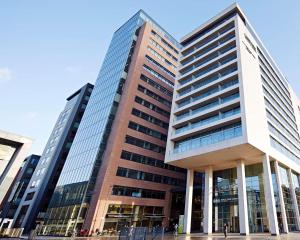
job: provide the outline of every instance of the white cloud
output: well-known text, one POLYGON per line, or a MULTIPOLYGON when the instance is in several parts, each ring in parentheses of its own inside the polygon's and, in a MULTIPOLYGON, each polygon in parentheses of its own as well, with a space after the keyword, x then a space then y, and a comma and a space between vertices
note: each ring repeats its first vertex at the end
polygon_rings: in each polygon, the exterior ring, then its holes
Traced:
POLYGON ((12 79, 12 74, 10 69, 8 68, 0 68, 0 83, 3 82, 4 82, 8 81, 12 79))

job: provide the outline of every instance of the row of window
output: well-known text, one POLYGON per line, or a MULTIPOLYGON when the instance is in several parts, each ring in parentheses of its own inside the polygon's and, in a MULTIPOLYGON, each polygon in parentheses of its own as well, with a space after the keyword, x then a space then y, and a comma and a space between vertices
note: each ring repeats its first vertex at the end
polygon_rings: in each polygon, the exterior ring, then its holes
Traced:
POLYGON ((271 146, 273 147, 286 156, 298 164, 300 163, 300 158, 298 157, 288 149, 279 142, 274 138, 271 135, 270 138, 271 146))
POLYGON ((157 94, 150 90, 146 88, 141 85, 138 85, 138 91, 139 91, 154 99, 159 102, 169 107, 171 107, 171 105, 172 103, 166 99, 157 94))
POLYGON ((164 87, 148 77, 142 74, 141 73, 140 79, 142 80, 151 86, 157 89, 161 92, 170 97, 174 96, 173 95, 173 93, 164 87))
POLYGON ((263 59, 265 64, 262 64, 266 67, 267 64, 268 72, 271 73, 274 77, 275 75, 275 78, 281 86, 283 89, 284 87, 285 92, 288 96, 290 99, 290 95, 287 84, 286 82, 281 80, 278 75, 273 68, 269 63, 267 59, 266 59, 264 55, 259 48, 257 48, 259 53, 259 57, 263 59))
POLYGON ((140 198, 144 198, 161 199, 165 199, 165 192, 163 191, 154 190, 138 188, 122 186, 114 185, 112 191, 112 195, 122 196, 126 196, 140 198))
POLYGON ((146 156, 135 153, 130 152, 126 151, 123 150, 121 154, 121 159, 123 159, 139 163, 147 165, 165 169, 173 171, 185 173, 187 171, 184 169, 180 168, 167 164, 165 164, 163 160, 161 160, 146 156))
POLYGON ((138 217, 142 217, 144 215, 148 216, 151 215, 163 215, 164 211, 162 210, 165 208, 158 206, 150 206, 136 205, 116 204, 110 204, 108 208, 107 214, 116 214, 120 215, 124 214, 128 215, 128 214, 132 215, 133 214, 138 217))
POLYGON ((277 87, 275 82, 270 79, 271 78, 267 75, 262 67, 260 67, 261 73, 261 75, 263 82, 264 83, 270 87, 276 94, 275 94, 279 99, 280 97, 284 100, 282 101, 286 106, 286 107, 290 109, 291 112, 293 112, 292 104, 290 98, 289 101, 288 101, 286 96, 282 93, 282 91, 278 89, 278 85, 277 87))
POLYGON ((189 97, 183 101, 177 104, 178 108, 182 107, 188 104, 199 100, 207 97, 216 93, 224 90, 225 89, 235 85, 239 83, 239 81, 238 79, 234 79, 226 82, 223 82, 199 94, 195 95, 194 95, 191 97, 189 97))
POLYGON ((167 111, 162 109, 154 104, 147 101, 137 96, 135 98, 135 102, 136 102, 156 112, 164 116, 169 117, 170 115, 171 114, 167 111))
POLYGON ((298 144, 300 144, 299 140, 286 128, 286 126, 277 119, 273 115, 270 111, 266 109, 267 117, 270 122, 274 125, 278 127, 280 130, 281 131, 285 134, 290 138, 294 140, 298 144))
POLYGON ((289 125, 295 129, 297 129, 297 126, 293 119, 291 118, 289 114, 284 111, 281 104, 278 103, 275 99, 270 93, 265 86, 263 86, 263 90, 264 94, 268 99, 269 101, 280 115, 284 117, 289 124, 289 125))
POLYGON ((132 169, 125 168, 121 167, 118 167, 117 174, 117 176, 135 179, 138 180, 153 182, 171 185, 179 186, 183 186, 185 185, 185 181, 181 179, 174 178, 166 176, 162 176, 162 175, 145 172, 132 169))
POLYGON ((168 75, 174 78, 176 75, 160 64, 152 58, 147 55, 145 56, 147 61, 153 64, 168 75))
MULTIPOLYGON (((206 56, 201 58, 201 56, 215 48, 219 47, 221 46, 219 45, 224 43, 218 42, 216 46, 211 49, 207 49, 207 52, 195 55, 194 56, 195 59, 193 60, 198 59, 193 64, 181 70, 180 71, 181 75, 183 75, 188 72, 214 59, 227 52, 236 47, 235 41, 234 41, 224 46, 218 50, 211 53, 206 56)), ((233 34, 233 36, 232 39, 234 36, 233 34)))
POLYGON ((268 123, 269 131, 273 134, 284 143, 291 149, 296 153, 297 153, 298 156, 300 156, 300 149, 293 143, 289 140, 279 131, 273 126, 271 125, 273 124, 268 123))
POLYGON ((272 114, 274 114, 280 121, 280 122, 284 124, 285 128, 289 130, 295 137, 296 135, 298 139, 299 135, 298 133, 295 129, 291 127, 290 123, 284 118, 283 118, 276 108, 271 104, 267 98, 263 99, 265 100, 265 106, 269 109, 271 110, 272 114))
POLYGON ((164 134, 157 131, 141 125, 134 122, 130 121, 128 127, 134 130, 145 134, 159 139, 165 141, 167 140, 167 135, 164 134))
POLYGON ((276 87, 273 83, 266 75, 262 74, 261 77, 263 84, 263 85, 273 97, 274 101, 279 102, 280 102, 280 106, 284 112, 285 111, 286 111, 288 116, 294 121, 295 121, 294 111, 293 110, 292 105, 287 104, 287 102, 285 98, 283 98, 285 100, 282 100, 282 96, 283 97, 281 93, 279 93, 277 88, 276 87))
POLYGON ((189 130, 192 129, 209 124, 217 121, 240 113, 240 108, 239 106, 225 111, 220 111, 214 115, 209 117, 207 117, 189 124, 184 125, 184 126, 177 129, 175 131, 176 134, 184 132, 189 130))
POLYGON ((236 63, 228 67, 224 68, 219 71, 212 74, 202 79, 200 80, 202 81, 198 81, 178 92, 178 96, 182 96, 190 92, 202 87, 211 83, 217 81, 222 78, 232 73, 237 71, 237 65, 236 63))
POLYGON ((200 69, 189 76, 182 79, 180 79, 179 84, 182 85, 183 85, 194 80, 199 77, 204 75, 218 68, 227 63, 236 59, 237 57, 236 52, 233 54, 231 54, 216 61, 210 64, 204 68, 200 69))
POLYGON ((166 46, 170 48, 170 49, 174 51, 174 53, 179 54, 179 52, 171 45, 158 35, 155 31, 151 30, 151 34, 159 40, 166 46))
POLYGON ((232 124, 213 130, 198 134, 194 136, 186 138, 186 139, 175 142, 174 149, 174 153, 181 153, 192 149, 196 149, 209 145, 213 144, 230 139, 241 136, 242 134, 242 129, 241 122, 237 122, 239 123, 232 124))
MULTIPOLYGON (((236 12, 234 12, 230 14, 227 16, 223 16, 225 17, 217 21, 210 26, 207 27, 194 35, 190 38, 183 42, 182 43, 183 46, 186 46, 191 43, 194 42, 205 35, 206 34, 212 31, 220 26, 225 22, 236 15, 236 12)), ((233 22, 232 22, 228 25, 231 25, 232 27, 233 22)), ((214 34, 218 35, 219 33, 217 32, 214 34)), ((226 30, 226 25, 223 29, 225 28, 226 30)), ((186 55, 186 52, 185 53, 186 55)))
POLYGON ((165 129, 168 129, 169 124, 159 119, 152 116, 137 109, 133 108, 132 110, 132 114, 136 116, 149 122, 159 126, 165 129))
POLYGON ((126 135, 125 139, 125 143, 129 144, 145 149, 162 154, 165 154, 165 147, 162 147, 150 142, 140 139, 127 135, 126 135))
POLYGON ((236 32, 232 31, 230 33, 223 37, 223 36, 220 37, 220 35, 216 36, 215 34, 211 40, 219 38, 219 37, 221 38, 220 39, 213 42, 205 42, 205 44, 196 45, 194 46, 194 50, 201 48, 200 50, 199 50, 189 57, 181 62, 181 65, 184 66, 188 64, 189 62, 193 61, 197 58, 205 54, 213 49, 226 42, 230 40, 235 37, 235 33, 236 32), (205 45, 207 45, 206 46, 202 48, 201 47, 205 45), (208 43, 210 44, 207 44, 208 43))
POLYGON ((239 92, 237 92, 225 97, 219 97, 215 100, 211 102, 207 103, 206 104, 196 108, 191 111, 188 111, 184 113, 182 113, 176 116, 176 120, 180 120, 187 117, 187 116, 191 116, 199 113, 212 108, 230 101, 236 99, 240 97, 239 92))
POLYGON ((151 48, 149 47, 147 48, 149 52, 153 54, 156 58, 170 66, 172 69, 176 70, 177 67, 174 65, 169 61, 157 52, 151 48))
POLYGON ((151 74, 153 76, 159 79, 171 87, 174 87, 174 83, 169 80, 154 70, 148 66, 147 65, 143 65, 144 70, 145 70, 151 74))
POLYGON ((177 63, 178 59, 164 48, 158 43, 154 40, 151 38, 150 37, 149 41, 151 44, 161 51, 164 52, 164 53, 175 61, 176 61, 177 63))

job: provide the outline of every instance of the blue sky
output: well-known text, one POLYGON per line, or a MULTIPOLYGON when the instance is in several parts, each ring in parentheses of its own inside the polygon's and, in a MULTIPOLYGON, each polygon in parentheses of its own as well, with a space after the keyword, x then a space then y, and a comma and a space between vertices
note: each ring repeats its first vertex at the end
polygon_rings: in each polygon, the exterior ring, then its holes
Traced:
MULTIPOLYGON (((3 0, 0 4, 0 129, 24 135, 36 139, 30 152, 41 154, 45 144, 59 113, 62 109, 68 96, 87 82, 94 83, 102 61, 114 31, 137 11, 143 9, 174 37, 178 39, 192 30, 235 1, 228 0, 203 0, 167 1, 151 0, 89 1, 64 0, 40 1, 3 0)), ((296 0, 285 1, 261 0, 242 0, 238 2, 275 60, 296 91, 300 95, 299 67, 300 47, 300 1, 296 0)))

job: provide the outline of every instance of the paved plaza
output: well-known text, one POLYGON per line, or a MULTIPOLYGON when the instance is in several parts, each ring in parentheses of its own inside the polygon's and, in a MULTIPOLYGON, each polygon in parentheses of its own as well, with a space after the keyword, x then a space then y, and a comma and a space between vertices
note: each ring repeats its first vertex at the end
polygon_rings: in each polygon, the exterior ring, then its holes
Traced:
MULTIPOLYGON (((230 239, 235 240, 300 240, 300 232, 298 233, 293 233, 285 234, 278 236, 271 236, 268 234, 252 234, 248 236, 243 236, 231 234, 228 235, 227 239, 230 240, 230 239)), ((174 235, 166 234, 163 239, 166 240, 220 240, 225 239, 224 235, 220 234, 214 234, 210 236, 205 235, 201 234, 192 234, 188 236, 186 235, 180 235, 177 237, 172 236, 174 235)), ((45 237, 39 236, 35 238, 37 239, 35 240, 116 240, 119 238, 117 237, 78 237, 74 238, 54 237, 45 237)), ((162 240, 161 238, 157 238, 154 240, 162 240)), ((21 239, 27 239, 26 237, 22 237, 21 239)), ((14 238, 6 238, 12 240, 14 238)), ((151 240, 153 239, 148 239, 151 240)))

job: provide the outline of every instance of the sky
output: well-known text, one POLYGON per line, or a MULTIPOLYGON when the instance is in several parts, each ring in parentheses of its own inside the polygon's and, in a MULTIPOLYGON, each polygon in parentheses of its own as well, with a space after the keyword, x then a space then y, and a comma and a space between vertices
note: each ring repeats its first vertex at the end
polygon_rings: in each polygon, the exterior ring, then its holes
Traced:
MULTIPOLYGON (((178 40, 234 2, 230 0, 174 0, 170 1, 154 0, 112 0, 108 1, 94 0, 85 1, 69 0, 53 0, 49 1, 31 0, 24 1, 18 0, 0 0, 0 129, 29 137, 35 140, 29 153, 41 154, 58 116, 66 102, 66 98, 87 82, 94 83, 114 31, 140 9, 144 10, 172 35, 178 40)), ((300 0, 242 0, 236 2, 240 5, 263 42, 296 92, 300 97, 300 81, 299 77, 300 61, 300 0)))

